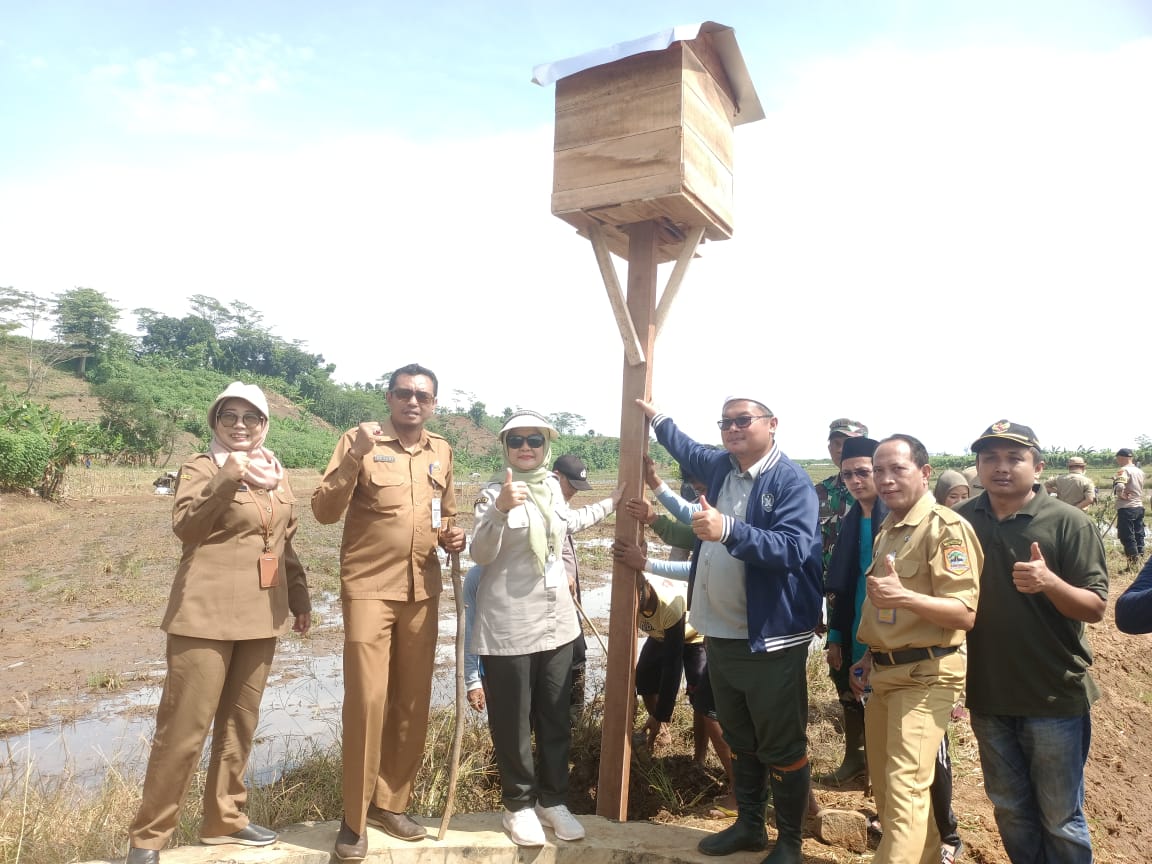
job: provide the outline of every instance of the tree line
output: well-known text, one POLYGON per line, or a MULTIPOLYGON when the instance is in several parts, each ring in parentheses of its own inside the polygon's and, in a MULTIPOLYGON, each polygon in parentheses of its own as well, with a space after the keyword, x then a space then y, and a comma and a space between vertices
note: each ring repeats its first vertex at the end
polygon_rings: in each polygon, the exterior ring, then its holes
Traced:
MULTIPOLYGON (((338 383, 332 379, 336 366, 298 340, 285 340, 268 330, 262 312, 239 300, 226 303, 201 293, 188 298, 188 313, 177 318, 149 308, 136 308, 137 335, 118 330, 122 312, 110 298, 95 289, 78 287, 47 298, 12 288, 0 288, 0 342, 22 357, 23 381, 0 386, 0 466, 0 487, 34 488, 49 497, 57 492, 65 469, 86 458, 160 465, 173 457, 182 432, 192 434, 205 447, 210 437, 205 411, 214 396, 232 380, 243 379, 285 397, 303 410, 299 418, 281 417, 271 427, 268 444, 288 467, 324 467, 340 432, 362 421, 387 415, 387 376, 373 382, 338 383), (89 382, 100 406, 100 420, 93 422, 70 420, 35 402, 35 397, 47 369, 64 369, 89 382)), ((442 402, 428 427, 448 438, 457 451, 458 472, 494 472, 502 460, 493 436, 514 409, 508 406, 495 415, 474 394, 457 391, 442 402), (490 436, 463 435, 464 419, 490 436)), ((615 471, 619 458, 618 440, 596 435, 578 413, 558 412, 548 417, 562 435, 555 452, 577 452, 593 471, 615 471)))

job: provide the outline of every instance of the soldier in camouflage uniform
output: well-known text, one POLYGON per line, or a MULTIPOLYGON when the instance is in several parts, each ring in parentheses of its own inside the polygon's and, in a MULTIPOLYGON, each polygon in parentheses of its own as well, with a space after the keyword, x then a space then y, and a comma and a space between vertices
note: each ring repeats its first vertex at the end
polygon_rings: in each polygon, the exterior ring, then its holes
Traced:
POLYGON ((836 469, 835 473, 814 485, 819 502, 819 519, 822 542, 822 557, 823 571, 825 578, 836 540, 840 521, 855 502, 840 477, 841 454, 845 438, 867 436, 868 430, 864 423, 846 418, 833 420, 829 427, 828 450, 836 469))

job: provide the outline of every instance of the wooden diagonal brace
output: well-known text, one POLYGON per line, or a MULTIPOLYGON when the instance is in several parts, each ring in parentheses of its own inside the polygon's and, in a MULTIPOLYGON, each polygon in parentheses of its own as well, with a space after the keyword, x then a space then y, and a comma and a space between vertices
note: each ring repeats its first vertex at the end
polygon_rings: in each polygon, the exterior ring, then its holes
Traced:
POLYGON ((625 300, 611 256, 599 225, 593 223, 588 230, 588 235, 592 245, 623 344, 626 360, 630 366, 638 366, 646 361, 639 337, 626 304, 625 300))
POLYGON ((686 237, 675 264, 674 268, 662 293, 655 315, 655 330, 658 335, 697 249, 703 238, 705 231, 705 227, 698 227, 690 230, 686 237))

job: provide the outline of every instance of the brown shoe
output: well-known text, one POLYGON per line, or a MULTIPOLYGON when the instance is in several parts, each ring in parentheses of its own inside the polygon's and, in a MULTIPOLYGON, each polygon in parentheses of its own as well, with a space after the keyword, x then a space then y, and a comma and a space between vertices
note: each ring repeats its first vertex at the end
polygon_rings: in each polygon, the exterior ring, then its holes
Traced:
POLYGON ((369 804, 366 820, 369 824, 382 830, 386 833, 395 838, 407 841, 419 841, 424 839, 427 835, 426 829, 406 813, 395 813, 369 804))
POLYGON ((367 856, 368 847, 366 835, 358 835, 342 820, 335 844, 334 851, 336 858, 341 861, 363 861, 367 856))

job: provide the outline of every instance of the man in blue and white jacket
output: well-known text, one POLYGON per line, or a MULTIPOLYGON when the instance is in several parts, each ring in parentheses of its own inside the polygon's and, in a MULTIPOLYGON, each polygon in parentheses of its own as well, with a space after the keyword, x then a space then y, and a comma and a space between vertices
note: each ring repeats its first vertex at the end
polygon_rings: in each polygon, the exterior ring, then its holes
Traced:
POLYGON ((726 398, 719 425, 725 450, 716 450, 693 441, 648 402, 637 402, 651 420, 657 439, 688 472, 706 482, 708 491, 691 521, 697 540, 689 583, 689 603, 695 628, 705 634, 708 663, 720 722, 732 751, 739 816, 734 825, 701 841, 699 851, 714 856, 767 848, 764 820, 768 781, 772 790, 778 839, 765 864, 801 863, 801 835, 811 781, 807 752, 807 659, 810 644, 821 615, 823 588, 817 496, 805 470, 786 457, 774 442, 777 419, 761 400, 745 394, 726 398))

